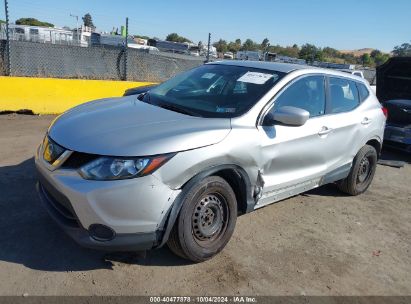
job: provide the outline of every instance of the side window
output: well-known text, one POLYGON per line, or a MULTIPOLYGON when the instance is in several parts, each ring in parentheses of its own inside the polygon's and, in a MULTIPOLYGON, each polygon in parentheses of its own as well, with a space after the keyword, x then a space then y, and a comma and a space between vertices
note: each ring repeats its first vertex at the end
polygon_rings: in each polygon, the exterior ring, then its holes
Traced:
POLYGON ((357 83, 357 85, 359 92, 360 98, 360 102, 363 102, 367 97, 368 99, 369 94, 370 94, 368 89, 365 85, 361 83, 357 83))
POLYGON ((20 28, 15 28, 15 33, 20 34, 25 34, 25 33, 24 29, 20 28))
POLYGON ((359 99, 359 95, 356 84, 352 81, 347 79, 330 77, 330 86, 331 108, 331 113, 336 113, 347 112, 352 110, 358 106, 360 102, 359 99))
POLYGON ((273 110, 279 109, 281 107, 287 106, 291 106, 299 108, 306 110, 310 113, 310 117, 314 117, 319 116, 324 114, 325 110, 325 101, 324 76, 308 76, 298 80, 283 91, 279 97, 275 100, 273 110))

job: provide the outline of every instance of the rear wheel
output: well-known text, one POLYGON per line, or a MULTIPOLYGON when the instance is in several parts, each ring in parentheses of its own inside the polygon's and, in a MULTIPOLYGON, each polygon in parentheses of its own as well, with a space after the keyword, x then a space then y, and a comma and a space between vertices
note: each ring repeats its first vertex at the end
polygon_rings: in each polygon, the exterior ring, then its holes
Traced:
POLYGON ((192 261, 197 262, 208 260, 221 251, 229 241, 231 237, 235 227, 237 215, 237 204, 235 195, 229 184, 223 179, 216 176, 212 176, 204 179, 199 183, 191 188, 184 197, 181 211, 172 230, 167 244, 172 251, 179 256, 192 261))
POLYGON ((345 179, 337 182, 338 188, 342 191, 353 196, 358 195, 363 193, 367 190, 371 183, 373 179, 376 170, 377 162, 377 152, 374 147, 367 145, 360 150, 354 159, 353 164, 349 176, 345 179))

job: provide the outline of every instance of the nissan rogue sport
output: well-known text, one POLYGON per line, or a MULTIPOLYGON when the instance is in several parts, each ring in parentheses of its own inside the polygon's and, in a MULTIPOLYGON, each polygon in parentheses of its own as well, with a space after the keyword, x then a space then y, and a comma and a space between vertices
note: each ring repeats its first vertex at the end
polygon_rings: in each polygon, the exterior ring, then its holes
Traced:
POLYGON ((73 108, 55 119, 38 149, 35 160, 39 178, 38 192, 49 213, 74 240, 86 247, 117 251, 138 251, 161 247, 166 243, 175 254, 196 262, 210 259, 225 247, 233 233, 238 216, 328 183, 335 183, 342 191, 351 195, 358 195, 367 190, 373 178, 382 143, 386 118, 382 107, 364 79, 342 72, 289 64, 261 62, 225 61, 203 65, 181 74, 139 95, 93 101, 73 108))

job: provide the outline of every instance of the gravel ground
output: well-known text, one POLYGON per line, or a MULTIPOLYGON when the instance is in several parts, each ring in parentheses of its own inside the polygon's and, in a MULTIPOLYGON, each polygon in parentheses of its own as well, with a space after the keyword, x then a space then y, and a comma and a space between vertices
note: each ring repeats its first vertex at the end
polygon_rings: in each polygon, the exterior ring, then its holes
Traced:
POLYGON ((0 230, 0 295, 230 295, 234 294, 249 295, 411 295, 411 156, 387 150, 382 156, 387 159, 400 159, 407 162, 406 166, 398 169, 379 165, 372 185, 366 193, 358 197, 349 197, 339 193, 333 185, 325 186, 310 192, 272 205, 240 217, 233 237, 223 252, 212 260, 199 264, 191 264, 174 256, 167 248, 148 252, 146 257, 127 254, 108 254, 79 247, 57 227, 42 208, 35 192, 35 175, 32 155, 54 116, 0 115, 0 230))

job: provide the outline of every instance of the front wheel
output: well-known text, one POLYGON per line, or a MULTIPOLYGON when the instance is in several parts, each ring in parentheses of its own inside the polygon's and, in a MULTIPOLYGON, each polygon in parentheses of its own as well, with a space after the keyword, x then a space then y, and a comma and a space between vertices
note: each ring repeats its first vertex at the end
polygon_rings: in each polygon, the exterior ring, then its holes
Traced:
POLYGON ((341 191, 354 196, 364 193, 370 185, 373 179, 376 170, 377 164, 377 152, 374 147, 369 145, 365 145, 358 153, 354 159, 352 167, 349 176, 345 179, 337 182, 337 186, 341 191))
POLYGON ((204 179, 189 190, 183 198, 183 204, 180 213, 172 230, 167 244, 172 251, 179 256, 195 262, 199 262, 207 260, 211 258, 222 250, 231 238, 235 227, 237 215, 237 203, 235 195, 229 184, 222 178, 216 176, 212 176, 204 179))

